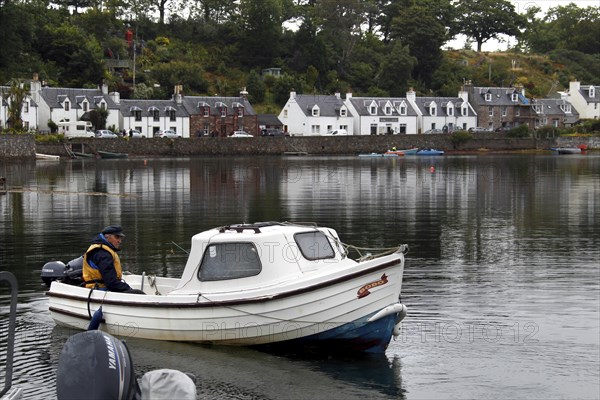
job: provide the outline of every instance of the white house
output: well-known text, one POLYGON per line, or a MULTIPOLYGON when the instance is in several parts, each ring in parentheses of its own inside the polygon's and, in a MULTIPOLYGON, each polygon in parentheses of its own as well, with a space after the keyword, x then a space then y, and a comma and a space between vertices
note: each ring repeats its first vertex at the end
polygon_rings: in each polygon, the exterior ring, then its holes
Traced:
MULTIPOLYGON (((21 113, 21 118, 24 130, 36 130, 38 127, 38 108, 36 102, 31 98, 30 93, 24 97, 21 113)), ((8 94, 10 87, 6 86, 0 86, 0 129, 6 128, 8 125, 8 109, 10 101, 8 94)))
POLYGON ((600 86, 588 85, 582 85, 577 81, 570 81, 569 88, 566 100, 572 104, 578 112, 581 119, 596 119, 600 118, 600 86))
POLYGON ((146 137, 153 137, 158 130, 173 130, 183 137, 190 137, 189 118, 189 114, 182 103, 182 95, 177 91, 171 100, 155 100, 125 99, 121 100, 118 93, 111 94, 114 101, 120 109, 120 119, 119 126, 127 132, 131 128, 139 131, 146 137))
POLYGON ((412 104, 405 98, 353 97, 351 93, 347 93, 345 103, 354 119, 354 135, 400 134, 417 134, 418 114, 412 104))
POLYGON ((108 113, 106 124, 107 127, 119 127, 119 109, 108 93, 108 86, 104 83, 101 88, 97 89, 63 88, 43 87, 36 75, 30 84, 30 95, 32 99, 38 107, 38 113, 37 118, 39 130, 49 130, 48 122, 51 120, 56 123, 61 122, 72 122, 80 120, 90 112, 95 109, 106 109, 108 113))
POLYGON ((353 117, 338 92, 334 95, 297 95, 296 92, 292 91, 288 100, 282 109, 278 117, 283 124, 284 130, 292 135, 296 135, 313 136, 325 134, 329 131, 336 129, 345 129, 349 134, 354 132, 353 125, 353 117))
POLYGON ((477 126, 477 114, 469 102, 467 92, 461 91, 458 97, 416 97, 415 91, 409 90, 407 93, 407 99, 415 108, 419 116, 418 121, 419 121, 418 128, 419 133, 425 133, 430 130, 435 129, 439 129, 443 131, 466 130, 469 128, 477 126))

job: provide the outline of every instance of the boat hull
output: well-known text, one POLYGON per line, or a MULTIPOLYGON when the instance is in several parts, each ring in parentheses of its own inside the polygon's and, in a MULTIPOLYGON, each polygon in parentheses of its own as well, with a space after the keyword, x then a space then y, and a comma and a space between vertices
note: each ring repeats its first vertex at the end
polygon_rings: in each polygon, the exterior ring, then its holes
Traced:
POLYGON ((135 288, 143 282, 147 296, 109 292, 93 291, 54 281, 48 293, 50 313, 58 324, 78 329, 87 329, 92 314, 102 305, 104 319, 99 328, 114 335, 159 340, 184 341, 246 346, 277 344, 296 346, 331 346, 335 343, 349 350, 373 352, 384 352, 391 338, 394 326, 400 318, 398 299, 401 291, 404 257, 400 252, 372 261, 361 263, 347 271, 333 268, 327 276, 300 278, 289 284, 267 289, 249 296, 243 293, 206 293, 157 295, 156 293, 166 293, 176 286, 177 279, 155 278, 153 287, 149 278, 137 275, 127 277, 127 281, 135 288))
POLYGON ((568 148, 562 147, 560 148, 552 148, 551 150, 556 153, 559 154, 580 154, 582 153, 582 149, 577 147, 572 148, 568 148))

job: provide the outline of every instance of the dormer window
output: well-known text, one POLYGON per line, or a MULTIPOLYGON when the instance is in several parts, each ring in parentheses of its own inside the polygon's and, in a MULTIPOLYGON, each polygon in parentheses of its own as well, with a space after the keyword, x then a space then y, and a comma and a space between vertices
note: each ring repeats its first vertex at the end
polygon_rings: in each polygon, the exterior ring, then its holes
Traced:
POLYGON ((372 115, 378 114, 377 113, 377 107, 375 105, 371 105, 369 109, 369 113, 372 115))
POLYGON ((204 108, 203 106, 203 116, 205 117, 209 117, 210 113, 210 108, 209 106, 205 106, 204 108))
POLYGON ((437 115, 437 109, 435 103, 432 103, 429 107, 429 111, 430 115, 434 116, 437 115))
POLYGON ((89 109, 89 105, 87 101, 88 100, 86 100, 82 102, 82 110, 83 112, 87 112, 89 109))
POLYGON ((103 99, 102 101, 100 101, 99 105, 100 109, 104 110, 108 107, 106 107, 106 103, 103 99))
POLYGON ((70 102, 67 100, 66 100, 63 105, 65 111, 70 111, 70 102))
POLYGON ((518 102, 518 93, 512 93, 511 96, 511 101, 514 102, 518 102))
POLYGON ((589 91, 589 97, 594 98, 595 96, 595 88, 594 86, 590 86, 589 91))
POLYGON ((405 103, 403 102, 402 102, 399 107, 398 110, 399 114, 402 115, 406 115, 407 113, 407 107, 405 103))
POLYGON ((485 101, 491 101, 492 99, 492 94, 490 92, 486 92, 488 93, 485 93, 485 101))
POLYGON ((313 105, 312 112, 312 116, 314 117, 318 117, 320 115, 320 111, 319 107, 315 105, 314 107, 313 105))
POLYGON ((463 116, 467 116, 468 114, 468 108, 466 104, 463 104, 461 107, 461 115, 463 116))
POLYGON ((446 111, 447 109, 447 115, 450 116, 454 116, 454 107, 452 103, 448 103, 447 106, 446 111))
POLYGON ((567 113, 571 113, 572 112, 571 108, 571 104, 564 104, 559 107, 561 108, 563 112, 567 113))
POLYGON ((221 117, 226 117, 227 115, 227 108, 225 106, 221 106, 221 117))
POLYGON ((173 109, 167 111, 168 115, 169 115, 170 121, 176 121, 176 111, 173 109))
POLYGON ((242 107, 238 107, 237 112, 238 117, 243 117, 244 115, 244 108, 242 107))
POLYGON ((340 116, 342 117, 346 117, 347 115, 347 111, 346 107, 342 107, 340 110, 340 116))
POLYGON ((153 121, 159 121, 159 112, 158 108, 154 107, 150 107, 148 110, 149 114, 153 117, 153 121))

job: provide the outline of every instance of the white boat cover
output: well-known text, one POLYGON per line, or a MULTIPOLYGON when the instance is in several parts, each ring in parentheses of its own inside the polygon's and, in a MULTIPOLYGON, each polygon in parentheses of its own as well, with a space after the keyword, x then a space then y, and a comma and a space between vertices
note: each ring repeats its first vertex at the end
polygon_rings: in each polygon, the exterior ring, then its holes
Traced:
POLYGON ((142 396, 142 400, 170 400, 174 399, 187 400, 196 400, 196 386, 194 381, 186 374, 178 370, 166 369, 161 369, 148 372, 143 375, 140 383, 142 396))

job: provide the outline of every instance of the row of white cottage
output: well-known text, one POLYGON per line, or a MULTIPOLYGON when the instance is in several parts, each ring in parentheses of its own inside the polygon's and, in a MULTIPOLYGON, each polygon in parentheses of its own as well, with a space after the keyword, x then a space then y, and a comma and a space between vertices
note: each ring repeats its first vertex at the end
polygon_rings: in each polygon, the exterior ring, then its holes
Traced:
MULTIPOLYGON (((144 100, 120 99, 119 93, 109 93, 107 84, 95 89, 79 89, 43 87, 36 75, 30 83, 30 92, 23 103, 22 118, 26 129, 44 131, 49 130, 48 122, 80 121, 90 110, 103 108, 108 111, 107 126, 120 130, 137 129, 150 138, 158 129, 171 129, 186 137, 212 134, 218 128, 222 131, 220 136, 230 134, 229 130, 246 130, 255 135, 261 134, 256 115, 244 92, 238 97, 210 97, 182 96, 180 87, 176 88, 174 98, 167 100, 144 100)), ((305 136, 323 135, 332 130, 346 130, 348 134, 359 135, 388 134, 409 134, 426 133, 431 130, 451 131, 479 126, 492 130, 506 123, 504 117, 493 121, 489 118, 494 112, 485 112, 485 124, 476 111, 492 109, 484 100, 490 93, 489 89, 478 98, 471 89, 472 102, 469 102, 469 91, 461 90, 456 97, 417 97, 413 90, 409 90, 405 97, 354 97, 349 92, 343 100, 339 93, 334 95, 300 95, 292 91, 278 117, 284 130, 292 135, 305 136)), ((583 104, 577 104, 577 108, 584 111, 578 118, 600 118, 600 98, 592 86, 580 87, 578 82, 572 82, 569 92, 563 94, 563 101, 576 103, 577 96, 582 97, 583 104)), ((525 106, 521 101, 525 96, 517 96, 514 88, 493 88, 506 92, 507 103, 499 114, 505 114, 510 105, 525 106)), ((6 96, 2 96, 0 106, 0 128, 6 126, 8 105, 6 96)))

